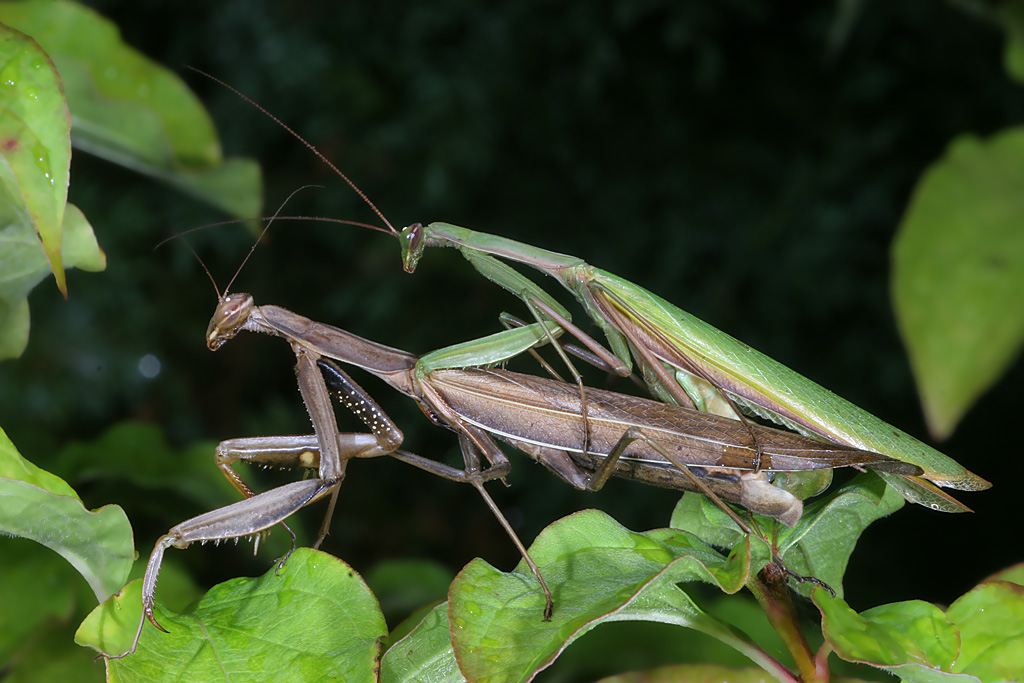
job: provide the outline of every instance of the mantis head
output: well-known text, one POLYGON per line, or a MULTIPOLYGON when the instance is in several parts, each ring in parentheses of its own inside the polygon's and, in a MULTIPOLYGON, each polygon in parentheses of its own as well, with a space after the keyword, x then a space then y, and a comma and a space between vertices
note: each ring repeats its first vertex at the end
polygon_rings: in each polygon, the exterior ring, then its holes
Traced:
POLYGON ((426 244, 423 239, 424 235, 424 226, 420 223, 415 223, 403 229, 399 237, 401 246, 402 253, 403 267, 406 272, 410 273, 414 272, 421 257, 426 244))
POLYGON ((206 337, 208 347, 211 351, 215 351, 244 328, 254 307, 254 299, 250 294, 234 293, 222 298, 208 326, 206 337))

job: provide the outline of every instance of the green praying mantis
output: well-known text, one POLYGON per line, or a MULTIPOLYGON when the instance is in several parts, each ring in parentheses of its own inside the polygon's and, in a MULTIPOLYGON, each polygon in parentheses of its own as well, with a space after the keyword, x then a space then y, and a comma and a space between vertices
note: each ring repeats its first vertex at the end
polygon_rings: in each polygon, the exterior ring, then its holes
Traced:
MULTIPOLYGON (((549 294, 499 259, 521 263, 549 275, 570 291, 608 338, 615 358, 628 368, 635 359, 651 392, 662 400, 740 418, 734 407, 798 431, 885 455, 921 467, 921 476, 880 473, 906 500, 946 512, 968 512, 968 508, 935 486, 971 491, 986 489, 992 485, 941 453, 765 355, 637 285, 576 258, 444 223, 413 224, 398 233, 405 271, 414 272, 426 247, 456 247, 481 274, 523 300, 539 319, 552 320, 564 327, 571 327, 570 314, 549 294)), ((599 344, 577 330, 573 333, 595 352, 604 353, 599 344)))

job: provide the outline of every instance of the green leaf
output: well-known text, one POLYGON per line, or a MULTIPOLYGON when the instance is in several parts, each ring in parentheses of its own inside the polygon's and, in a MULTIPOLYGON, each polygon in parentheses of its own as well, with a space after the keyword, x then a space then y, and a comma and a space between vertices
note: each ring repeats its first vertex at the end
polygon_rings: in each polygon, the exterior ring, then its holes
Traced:
POLYGON ((73 480, 119 480, 132 486, 148 490, 169 490, 206 508, 213 508, 229 504, 238 500, 238 493, 224 477, 213 467, 216 444, 212 442, 199 442, 182 451, 173 448, 168 444, 163 431, 155 424, 132 421, 126 421, 114 425, 91 441, 71 441, 58 454, 56 460, 60 470, 73 480), (140 458, 139 453, 146 453, 146 458, 140 458))
MULTIPOLYGON (((31 223, 18 213, 14 204, 0 197, 0 291, 0 359, 20 356, 28 343, 29 329, 29 310, 27 295, 39 282, 51 273, 50 265, 39 245, 39 240, 31 223)), ((66 268, 77 267, 87 271, 99 271, 105 268, 105 255, 99 247, 91 226, 78 208, 68 203, 65 209, 62 233, 63 242, 61 248, 63 263, 66 268)))
MULTIPOLYGON (((828 584, 839 597, 843 596, 843 579, 848 562, 857 541, 871 523, 901 508, 905 502, 902 496, 872 473, 863 473, 832 493, 806 506, 804 514, 797 526, 791 529, 781 526, 777 542, 779 556, 791 571, 807 576, 811 576, 828 584)), ((803 582, 795 586, 797 591, 809 597, 814 583, 803 582)))
MULTIPOLYGON (((158 604, 155 617, 170 633, 163 633, 146 623, 136 652, 120 660, 108 660, 109 680, 122 682, 164 680, 230 681, 301 680, 374 681, 380 641, 388 631, 373 594, 354 570, 336 557, 308 549, 298 549, 278 571, 274 566, 263 577, 234 579, 213 587, 196 606, 178 615, 167 611, 158 604)), ((91 613, 76 633, 76 642, 113 655, 125 651, 132 641, 141 615, 141 582, 134 582, 91 613)))
MULTIPOLYGON (((725 680, 731 683, 764 683, 766 679, 763 669, 736 669, 710 664, 687 664, 662 667, 645 671, 627 673, 601 679, 596 683, 678 683, 682 681, 689 683, 720 683, 725 680)), ((833 677, 829 679, 834 683, 856 683, 853 679, 833 677)))
POLYGON ((29 308, 27 298, 12 302, 0 297, 0 359, 19 357, 27 345, 30 326, 29 308))
POLYGON ((501 573, 482 560, 473 560, 456 578, 450 592, 449 616, 456 656, 464 676, 473 681, 525 681, 550 664, 567 645, 603 621, 645 620, 676 624, 704 632, 740 650, 763 665, 772 666, 773 662, 729 627, 702 611, 676 583, 698 580, 711 582, 728 593, 742 588, 750 572, 749 545, 740 544, 727 559, 692 534, 673 529, 661 529, 643 533, 629 531, 601 512, 591 510, 574 514, 548 526, 529 550, 552 592, 555 607, 550 621, 543 621, 544 598, 537 581, 522 562, 513 573, 501 573))
POLYGON ((224 161, 214 124, 196 97, 176 74, 153 62, 122 42, 117 26, 90 9, 76 2, 36 0, 25 2, 0 4, 0 20, 33 36, 52 58, 62 77, 73 120, 72 137, 76 147, 142 173, 159 178, 240 218, 258 215, 261 204, 261 179, 257 163, 242 158, 224 161))
POLYGON ((440 600, 436 600, 422 606, 413 612, 405 619, 400 622, 388 635, 382 642, 382 647, 386 653, 399 641, 403 639, 411 632, 420 625, 427 616, 439 605, 446 604, 446 601, 440 600))
POLYGON ((1024 4, 1017 0, 1010 0, 1002 3, 992 10, 995 17, 1002 24, 1006 34, 1006 42, 1004 50, 1004 64, 1009 76, 1019 83, 1024 83, 1024 4))
MULTIPOLYGON (((871 472, 859 475, 845 485, 806 505, 804 513, 796 527, 790 529, 768 518, 757 517, 758 528, 776 534, 777 555, 792 571, 824 581, 841 597, 843 593, 842 579, 850 556, 859 537, 871 523, 901 508, 904 503, 903 497, 871 472)), ((711 501, 704 496, 687 493, 678 503, 671 519, 671 526, 694 534, 706 542, 721 547, 731 548, 745 538, 734 522, 711 501)), ((770 548, 761 539, 751 538, 751 572, 757 571, 772 559, 770 548)), ((799 583, 794 588, 805 595, 810 595, 814 583, 799 583)))
POLYGON ((932 165, 921 178, 894 243, 892 294, 900 331, 908 349, 930 429, 939 438, 949 435, 963 414, 989 386, 997 380, 1015 358, 1024 339, 1024 309, 1018 303, 1024 287, 1024 191, 1024 126, 1003 131, 987 139, 965 134, 951 142, 944 157, 932 165))
MULTIPOLYGON (((736 525, 713 501, 698 493, 685 493, 675 507, 670 519, 671 528, 687 531, 703 539, 707 543, 720 547, 731 548, 744 538, 744 534, 736 525)), ((774 520, 758 516, 758 522, 764 521, 766 528, 775 528, 779 524, 774 520)))
POLYGON ((840 599, 831 598, 819 589, 811 596, 823 615, 823 633, 837 655, 849 661, 862 662, 884 668, 905 680, 918 681, 980 681, 984 683, 1024 680, 1024 586, 1005 580, 986 580, 960 598, 944 613, 938 607, 921 601, 912 601, 880 606, 857 614, 840 599))
POLYGON ((52 626, 41 632, 26 650, 19 653, 16 666, 5 670, 4 683, 34 683, 56 681, 63 683, 100 683, 105 680, 103 665, 94 661, 89 651, 69 646, 73 636, 74 630, 71 624, 62 624, 57 627, 52 626))
POLYGON ((21 456, 4 431, 0 428, 0 477, 30 484, 50 493, 57 495, 72 497, 80 501, 75 491, 62 479, 38 467, 21 456))
POLYGON ((947 612, 948 618, 960 629, 960 654, 954 667, 954 671, 972 675, 983 681, 999 681, 1024 680, 1024 586, 1006 581, 993 581, 979 585, 954 602, 947 612))
POLYGON ((70 118, 57 72, 49 58, 32 38, 0 24, 0 145, 3 161, 0 165, 0 211, 5 223, 13 219, 28 226, 42 243, 43 251, 61 292, 67 294, 61 255, 62 230, 69 178, 71 148, 69 136, 70 118))
POLYGON ((0 662, 10 662, 14 653, 23 648, 44 631, 49 622, 69 619, 74 603, 75 586, 63 572, 72 572, 58 555, 39 545, 23 539, 0 538, 0 551, 4 559, 0 564, 0 604, 4 605, 0 613, 0 662))
POLYGON ((979 583, 981 584, 993 581, 1006 581, 1020 585, 1024 585, 1024 563, 1020 563, 1000 571, 988 577, 979 583))
MULTIPOLYGON (((573 672, 574 680, 593 680, 613 672, 653 669, 660 666, 687 664, 714 664, 740 670, 753 665, 748 657, 715 638, 691 629, 685 631, 668 624, 651 621, 606 622, 575 641, 561 653, 552 668, 540 675, 542 679, 559 679, 563 672, 573 672)), ((724 622, 742 626, 743 634, 792 669, 793 662, 787 657, 785 645, 769 623, 763 610, 748 592, 713 595, 714 590, 700 590, 702 609, 724 622)))
POLYGON ((112 505, 105 506, 95 511, 87 511, 77 499, 67 496, 56 496, 31 485, 8 479, 0 479, 0 497, 4 502, 0 518, 0 533, 31 539, 48 547, 61 555, 84 576, 100 602, 124 584, 134 558, 130 526, 122 508, 112 505))
POLYGON ((389 621, 396 617, 403 617, 426 604, 445 599, 453 577, 452 572, 445 566, 437 562, 424 559, 410 558, 406 559, 384 561, 376 565, 365 576, 366 581, 380 602, 382 610, 389 621))
POLYGON ((820 588, 813 592, 812 598, 823 614, 823 632, 836 653, 847 661, 862 662, 890 669, 909 664, 919 664, 932 668, 948 671, 956 659, 959 643, 957 629, 936 606, 922 601, 909 601, 881 606, 859 614, 854 611, 840 598, 832 598, 820 588))
POLYGON ((448 615, 448 603, 444 602, 432 609, 411 632, 388 649, 381 661, 381 683, 396 683, 400 681, 428 681, 432 683, 461 683, 466 680, 456 662, 452 646, 448 615))
MULTIPOLYGON (((701 494, 689 492, 683 495, 674 509, 670 519, 671 528, 685 531, 694 535, 705 543, 720 548, 734 549, 740 544, 749 544, 750 573, 754 575, 772 560, 772 550, 763 539, 753 536, 748 538, 737 526, 735 522, 714 502, 701 494)), ((768 533, 784 528, 776 519, 755 515, 753 517, 758 527, 768 533)))
POLYGON ((0 432, 0 533, 31 539, 59 553, 86 579, 100 602, 124 585, 134 559, 131 527, 122 509, 111 504, 94 511, 86 510, 77 496, 64 481, 36 467, 21 457, 5 434, 0 432))

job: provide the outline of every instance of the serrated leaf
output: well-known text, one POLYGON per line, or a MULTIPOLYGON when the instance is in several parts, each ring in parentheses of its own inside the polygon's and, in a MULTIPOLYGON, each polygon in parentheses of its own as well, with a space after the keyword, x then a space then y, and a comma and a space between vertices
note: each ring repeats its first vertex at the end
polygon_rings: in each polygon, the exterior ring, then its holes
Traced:
POLYGON ((996 381, 1018 354, 1024 337, 1024 309, 1018 303, 1024 285, 1024 195, 1024 127, 1007 129, 987 139, 965 134, 951 142, 944 156, 929 168, 919 182, 893 245, 892 294, 899 327, 908 350, 931 432, 939 438, 949 435, 964 413, 989 386, 996 381))
POLYGON ((260 167, 250 159, 224 160, 213 123, 197 98, 176 74, 157 64, 122 42, 115 24, 80 3, 48 0, 34 0, 26 2, 0 4, 0 20, 29 34, 49 53, 61 74, 73 119, 72 136, 76 147, 142 173, 162 179, 240 218, 258 215, 261 203, 260 167))
POLYGON ((649 620, 690 627, 720 639, 760 662, 770 665, 746 640, 699 608, 676 583, 698 580, 712 582, 728 593, 742 589, 750 570, 749 545, 742 544, 727 558, 691 534, 673 529, 661 529, 643 533, 631 532, 601 512, 589 510, 566 517, 548 527, 529 550, 552 592, 555 608, 550 621, 543 621, 544 599, 537 581, 523 563, 512 573, 502 573, 477 558, 458 575, 450 591, 449 615, 456 657, 464 676, 473 681, 526 681, 549 665, 568 644, 604 621, 649 620))
POLYGON ((0 183, 4 196, 0 203, 9 204, 2 213, 30 226, 42 248, 60 291, 67 295, 61 255, 62 232, 71 158, 70 117, 56 69, 46 54, 32 38, 0 24, 0 152, 3 158, 0 168, 0 183))
POLYGON ((121 507, 109 505, 94 511, 86 510, 77 496, 63 480, 34 466, 20 456, 4 433, 0 430, 0 533, 34 540, 61 555, 85 578, 100 602, 124 585, 134 559, 131 527, 121 507))
MULTIPOLYGON (((142 632, 137 651, 123 659, 108 661, 109 681, 212 681, 319 680, 374 681, 380 641, 388 631, 374 596, 357 573, 340 559, 309 549, 297 549, 278 572, 274 566, 262 577, 234 579, 213 587, 196 606, 178 615, 157 607, 156 618, 170 633, 162 633, 147 623, 142 632)), ((134 582, 91 613, 76 633, 76 643, 117 655, 132 642, 141 612, 140 582, 134 582)))

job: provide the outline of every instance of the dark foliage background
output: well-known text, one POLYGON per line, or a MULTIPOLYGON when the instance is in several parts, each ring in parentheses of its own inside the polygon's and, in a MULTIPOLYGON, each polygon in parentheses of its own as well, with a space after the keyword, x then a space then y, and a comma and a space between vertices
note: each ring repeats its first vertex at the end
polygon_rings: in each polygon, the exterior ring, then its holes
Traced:
MULTIPOLYGON (((846 21, 827 3, 788 3, 785 8, 744 0, 708 4, 644 1, 560 3, 230 2, 206 4, 90 2, 120 26, 127 42, 171 68, 192 64, 233 84, 299 131, 359 184, 395 225, 442 220, 579 256, 647 287, 917 436, 925 437, 921 414, 888 301, 888 249, 915 181, 957 133, 987 134, 1024 118, 1024 95, 1004 75, 999 31, 943 2, 868 3, 846 21)), ((0 421, 24 455, 41 465, 68 440, 93 438, 118 421, 135 418, 161 424, 175 446, 250 434, 299 433, 309 428, 295 389, 291 355, 281 341, 241 337, 214 356, 206 350, 202 335, 215 301, 208 279, 182 243, 152 249, 164 237, 223 217, 167 188, 84 154, 75 154, 70 198, 89 215, 110 262, 106 274, 69 273, 70 301, 45 284, 32 293, 33 337, 24 359, 0 365, 0 421), (148 353, 160 358, 162 373, 144 379, 137 364, 148 353)), ((495 331, 500 310, 526 315, 516 301, 478 276, 454 251, 428 253, 415 276, 402 273, 396 241, 379 234, 332 225, 280 223, 243 271, 233 288, 384 343, 419 353, 495 331)), ((1019 518, 1018 367, 976 407, 943 450, 997 485, 988 493, 962 496, 977 514, 953 516, 910 507, 870 529, 852 560, 847 597, 856 608, 912 597, 948 603, 986 575, 1021 559, 1012 524, 1019 518)), ((388 557, 428 556, 457 569, 477 554, 507 570, 517 556, 473 491, 385 460, 353 463, 327 548, 363 571, 388 557)), ((300 185, 324 185, 298 193, 285 212, 374 221, 368 209, 298 142, 233 94, 197 74, 181 71, 216 118, 227 154, 257 157, 264 165, 268 214, 300 185)), ((579 494, 515 454, 510 488, 493 492, 528 540, 559 515, 598 506, 636 529, 665 525, 676 495, 617 481, 599 494, 579 494)), ((429 425, 412 403, 367 378, 365 384, 406 431, 408 448, 425 455, 456 458, 455 437, 429 425)), ((188 239, 223 287, 253 240, 239 226, 201 231, 188 239)), ((167 526, 202 511, 158 495, 129 509, 142 553, 167 526)), ((130 498, 108 482, 75 482, 91 507, 130 498)), ((210 580, 266 567, 242 550, 210 580)), ((310 512, 303 525, 313 531, 320 520, 310 512)))

